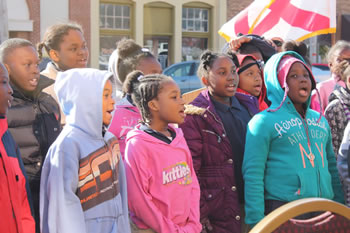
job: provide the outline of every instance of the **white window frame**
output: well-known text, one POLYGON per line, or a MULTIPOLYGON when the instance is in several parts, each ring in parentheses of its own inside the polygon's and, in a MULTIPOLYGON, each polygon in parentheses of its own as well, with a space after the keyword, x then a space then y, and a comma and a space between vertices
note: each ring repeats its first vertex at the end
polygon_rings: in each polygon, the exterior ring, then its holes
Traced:
POLYGON ((185 32, 197 32, 208 33, 209 31, 209 9, 204 8, 184 7, 183 6, 182 23, 182 31, 185 32), (193 17, 189 18, 189 10, 193 10, 193 17), (196 30, 195 24, 198 23, 200 24, 200 29, 198 30, 196 30), (204 19, 204 15, 203 12, 206 11, 207 15, 207 19, 204 19), (206 23, 207 30, 204 30, 203 23, 206 23), (196 11, 199 11, 199 17, 196 17, 196 11), (190 26, 189 27, 189 22, 192 21, 194 25, 190 26))
POLYGON ((126 5, 119 4, 105 3, 101 3, 100 6, 100 22, 104 17, 104 21, 103 25, 100 25, 100 29, 115 30, 130 30, 131 28, 131 10, 130 6, 126 5), (112 6, 113 8, 113 15, 108 15, 107 12, 107 6, 112 6), (113 25, 109 27, 107 27, 107 19, 109 19, 112 18, 113 20, 113 25), (115 23, 116 19, 121 19, 121 27, 116 27, 115 23), (116 8, 117 6, 121 7, 121 15, 116 15, 116 8), (126 16, 124 14, 124 8, 128 8, 129 14, 130 15, 126 16), (127 20, 129 21, 129 27, 124 27, 124 23, 126 19, 127 20), (104 14, 102 14, 101 9, 102 6, 104 6, 104 14))

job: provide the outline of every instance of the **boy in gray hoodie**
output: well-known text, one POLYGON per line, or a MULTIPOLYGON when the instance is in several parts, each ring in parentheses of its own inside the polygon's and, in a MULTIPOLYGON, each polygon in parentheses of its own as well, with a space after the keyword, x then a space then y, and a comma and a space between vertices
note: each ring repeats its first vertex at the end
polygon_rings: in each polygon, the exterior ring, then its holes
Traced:
POLYGON ((72 69, 58 74, 55 85, 55 90, 61 107, 66 117, 66 124, 63 130, 48 152, 43 167, 40 194, 40 209, 41 229, 42 233, 51 232, 84 232, 105 233, 130 232, 128 216, 126 182, 124 168, 119 151, 119 145, 116 138, 105 130, 112 118, 111 114, 114 109, 113 90, 113 75, 106 71, 86 68, 82 69, 72 69))

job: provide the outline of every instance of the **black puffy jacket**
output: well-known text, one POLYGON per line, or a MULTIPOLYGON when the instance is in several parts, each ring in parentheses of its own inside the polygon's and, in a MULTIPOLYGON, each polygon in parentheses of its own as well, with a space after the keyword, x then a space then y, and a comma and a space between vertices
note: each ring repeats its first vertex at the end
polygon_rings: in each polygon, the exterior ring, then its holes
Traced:
POLYGON ((31 96, 26 96, 18 90, 16 86, 11 83, 14 92, 13 95, 13 99, 7 115, 9 129, 20 150, 20 151, 29 182, 33 200, 36 222, 38 225, 39 207, 40 179, 41 172, 41 168, 48 150, 50 146, 54 141, 60 132, 60 113, 58 103, 49 95, 41 91, 48 86, 53 85, 54 81, 44 76, 40 76, 38 86, 31 96))

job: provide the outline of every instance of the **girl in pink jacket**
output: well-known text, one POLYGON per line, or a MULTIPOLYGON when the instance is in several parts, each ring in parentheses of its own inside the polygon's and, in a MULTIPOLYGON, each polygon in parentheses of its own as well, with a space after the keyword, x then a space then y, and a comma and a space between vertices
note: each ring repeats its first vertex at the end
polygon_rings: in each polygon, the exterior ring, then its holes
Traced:
POLYGON ((199 207, 200 191, 198 181, 194 171, 190 152, 185 140, 181 129, 172 127, 170 123, 181 124, 184 120, 184 102, 181 97, 180 90, 172 78, 162 75, 145 75, 137 71, 130 74, 131 81, 132 99, 140 110, 143 121, 127 134, 125 156, 126 173, 128 186, 128 201, 131 219, 131 227, 133 232, 160 232, 165 233, 188 232, 194 233, 202 230, 199 218, 199 207))
POLYGON ((134 40, 130 39, 124 39, 118 43, 118 47, 110 58, 110 68, 117 80, 117 90, 118 86, 122 86, 122 90, 119 90, 119 95, 124 95, 124 97, 116 103, 114 115, 109 130, 111 132, 116 136, 119 142, 121 155, 124 159, 125 141, 127 133, 137 125, 141 119, 141 115, 138 109, 133 102, 131 98, 132 91, 129 89, 130 81, 126 79, 128 74, 135 70, 140 70, 145 75, 149 74, 162 73, 161 65, 151 52, 147 49, 143 49, 140 45, 136 44, 134 40))

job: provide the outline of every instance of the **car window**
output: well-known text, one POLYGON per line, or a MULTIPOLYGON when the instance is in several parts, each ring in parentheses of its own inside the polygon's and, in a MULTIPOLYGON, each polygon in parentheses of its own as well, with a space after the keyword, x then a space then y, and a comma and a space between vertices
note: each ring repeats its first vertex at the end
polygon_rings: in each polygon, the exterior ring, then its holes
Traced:
POLYGON ((166 71, 165 74, 169 76, 174 77, 189 76, 191 68, 191 63, 187 63, 185 64, 181 64, 173 67, 166 71))
POLYGON ((312 69, 312 73, 315 75, 322 75, 320 74, 324 75, 322 74, 330 75, 330 70, 328 69, 326 69, 322 67, 323 68, 313 66, 312 69))
POLYGON ((330 68, 319 66, 312 66, 312 73, 315 78, 315 79, 317 83, 320 82, 327 80, 330 78, 331 78, 331 73, 329 69, 330 68))

